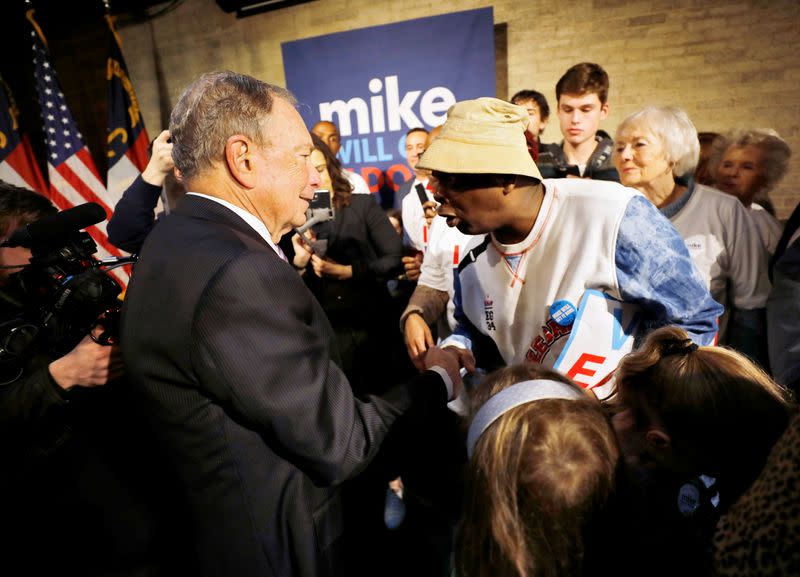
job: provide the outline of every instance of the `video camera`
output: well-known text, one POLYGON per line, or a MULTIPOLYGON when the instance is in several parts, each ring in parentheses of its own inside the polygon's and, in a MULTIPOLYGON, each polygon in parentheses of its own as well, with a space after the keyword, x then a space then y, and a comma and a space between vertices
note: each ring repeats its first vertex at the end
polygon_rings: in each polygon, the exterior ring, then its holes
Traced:
POLYGON ((104 329, 101 335, 93 338, 102 344, 114 344, 118 337, 118 323, 121 303, 118 298, 123 288, 107 271, 135 261, 137 257, 124 257, 99 260, 92 256, 98 248, 88 233, 80 230, 106 219, 105 209, 95 203, 87 203, 40 219, 16 230, 2 246, 19 246, 30 248, 32 256, 28 265, 12 276, 2 290, 2 297, 17 313, 15 317, 0 320, 0 362, 24 360, 37 351, 60 356, 67 353, 95 327, 100 326, 104 329))

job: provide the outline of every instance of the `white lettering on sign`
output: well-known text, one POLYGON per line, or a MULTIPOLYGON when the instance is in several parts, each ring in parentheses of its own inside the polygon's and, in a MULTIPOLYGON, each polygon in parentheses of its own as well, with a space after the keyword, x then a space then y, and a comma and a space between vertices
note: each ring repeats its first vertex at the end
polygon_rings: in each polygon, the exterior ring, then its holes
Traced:
POLYGON ((434 127, 444 123, 447 111, 456 101, 455 95, 447 87, 435 86, 423 93, 417 89, 401 94, 397 75, 391 75, 382 79, 372 78, 367 87, 372 95, 369 99, 369 107, 365 100, 359 97, 320 103, 319 107, 320 119, 336 123, 342 137, 354 135, 353 124, 353 113, 355 113, 355 133, 360 135, 386 132, 388 124, 388 131, 394 132, 406 129, 421 127, 425 124, 434 127), (414 108, 419 100, 418 115, 414 108))
POLYGON ((320 103, 320 116, 321 120, 333 121, 333 116, 335 113, 339 119, 334 123, 337 125, 342 136, 348 136, 352 134, 351 119, 351 113, 355 110, 358 128, 358 134, 368 134, 370 131, 369 113, 366 104, 363 99, 355 97, 347 101, 337 100, 330 102, 320 103))
POLYGON ((456 102, 455 97, 451 91, 444 87, 433 87, 422 96, 420 107, 420 113, 424 122, 428 125, 433 127, 438 126, 444 123, 446 119, 446 114, 450 107, 456 102))
POLYGON ((381 133, 385 132, 385 121, 383 113, 383 97, 379 94, 383 86, 382 82, 376 78, 370 79, 369 88, 370 92, 377 95, 370 98, 370 106, 372 117, 373 128, 372 133, 381 133))

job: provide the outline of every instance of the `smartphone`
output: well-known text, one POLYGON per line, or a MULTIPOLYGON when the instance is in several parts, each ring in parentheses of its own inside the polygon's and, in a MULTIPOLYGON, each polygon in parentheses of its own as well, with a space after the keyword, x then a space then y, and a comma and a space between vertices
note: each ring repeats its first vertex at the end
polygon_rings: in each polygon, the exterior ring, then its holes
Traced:
POLYGON ((332 220, 334 217, 334 210, 331 201, 331 195, 329 190, 323 189, 315 190, 313 199, 310 201, 308 209, 306 211, 306 224, 294 230, 301 234, 316 224, 332 220))
POLYGON ((309 205, 309 210, 313 210, 320 209, 324 210, 326 209, 330 210, 332 208, 330 191, 325 189, 315 190, 314 196, 309 205))

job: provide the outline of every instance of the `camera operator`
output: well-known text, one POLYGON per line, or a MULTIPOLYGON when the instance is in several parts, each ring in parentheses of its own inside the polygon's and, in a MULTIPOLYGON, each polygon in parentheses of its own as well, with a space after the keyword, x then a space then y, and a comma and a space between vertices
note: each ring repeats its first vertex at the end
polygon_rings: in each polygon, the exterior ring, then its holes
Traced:
MULTIPOLYGON (((3 428, 18 426, 22 429, 34 427, 51 407, 62 405, 67 402, 67 391, 76 386, 89 387, 103 385, 113 378, 121 376, 123 370, 119 348, 99 345, 88 334, 74 349, 62 357, 49 361, 37 355, 25 362, 3 362, 0 369, 0 423, 3 428)), ((36 193, 4 183, 0 183, 0 237, 4 241, 16 229, 56 211, 48 199, 36 193)), ((3 297, 0 301, 0 320, 5 321, 21 312, 14 307, 15 296, 4 292, 10 275, 20 271, 30 261, 31 250, 24 247, 1 247, 0 252, 0 289, 3 297)))
MULTIPOLYGON (((63 356, 53 355, 48 347, 35 345, 21 350, 19 336, 36 328, 34 319, 29 324, 24 312, 26 303, 34 302, 38 295, 26 294, 14 277, 31 259, 31 250, 23 247, 0 247, 0 512, 0 572, 8 575, 7 568, 25 566, 24 575, 57 571, 62 574, 101 575, 110 571, 123 576, 150 563, 145 559, 152 533, 151 513, 142 506, 143 494, 129 472, 136 466, 134 454, 116 431, 125 426, 124 387, 104 386, 124 373, 119 347, 100 345, 87 335, 63 356)), ((0 240, 5 241, 15 229, 57 212, 47 197, 0 181, 0 240)), ((135 434, 132 426, 127 441, 135 434)))

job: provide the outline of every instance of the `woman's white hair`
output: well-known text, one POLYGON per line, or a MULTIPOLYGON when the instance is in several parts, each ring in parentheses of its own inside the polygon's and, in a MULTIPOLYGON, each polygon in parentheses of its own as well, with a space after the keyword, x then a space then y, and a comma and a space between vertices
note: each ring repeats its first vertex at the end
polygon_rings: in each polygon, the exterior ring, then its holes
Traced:
POLYGON ((742 129, 734 130, 717 137, 713 142, 709 165, 710 173, 713 179, 717 181, 717 173, 725 153, 732 147, 739 147, 754 146, 765 152, 764 171, 765 182, 760 194, 765 195, 779 183, 785 175, 788 169, 788 162, 791 156, 791 149, 775 130, 767 128, 760 129, 742 129))
POLYGON ((685 111, 679 108, 670 106, 663 107, 649 106, 630 115, 618 126, 615 139, 620 139, 635 130, 649 133, 656 137, 661 143, 668 161, 672 166, 672 172, 675 177, 680 177, 694 171, 699 159, 700 147, 696 128, 685 111))

